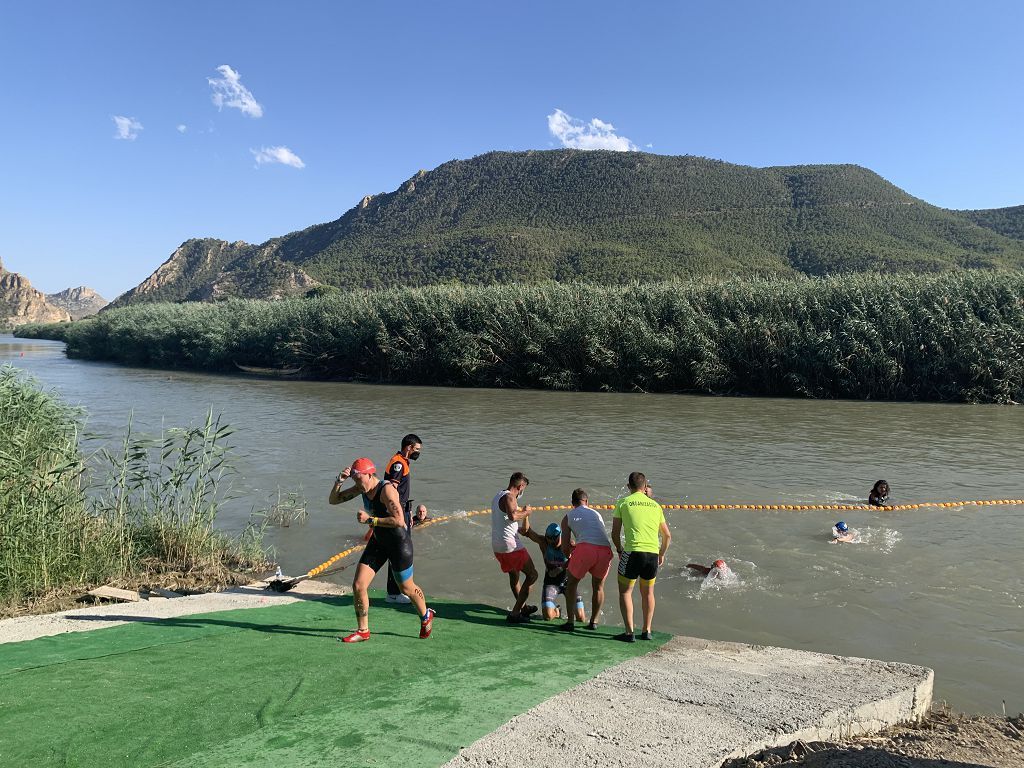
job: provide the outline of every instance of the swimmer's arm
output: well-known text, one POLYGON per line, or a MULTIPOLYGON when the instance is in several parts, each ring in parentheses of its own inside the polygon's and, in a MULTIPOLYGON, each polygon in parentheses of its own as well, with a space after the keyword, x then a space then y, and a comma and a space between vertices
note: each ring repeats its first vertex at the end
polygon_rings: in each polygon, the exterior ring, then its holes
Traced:
POLYGON ((386 528, 405 528, 404 516, 401 507, 397 490, 388 482, 381 491, 388 512, 387 516, 372 516, 361 510, 357 516, 360 523, 370 523, 373 527, 386 528))
POLYGON ((528 526, 528 519, 524 521, 524 526, 520 528, 520 533, 543 547, 546 542, 545 537, 539 534, 528 526))
POLYGON ((699 564, 693 563, 689 563, 685 566, 689 569, 706 576, 711 572, 712 568, 699 564))
POLYGON ((622 550, 621 537, 622 522, 621 518, 615 517, 613 521, 611 536, 614 547, 617 553, 621 555, 622 550))
POLYGON ((567 514, 561 520, 562 540, 561 550, 566 557, 570 556, 573 549, 572 537, 572 533, 569 527, 567 514))
POLYGON ((350 468, 346 467, 338 476, 332 486, 328 500, 329 504, 334 505, 342 503, 352 499, 360 494, 359 489, 353 485, 352 487, 342 490, 341 487, 344 481, 350 477, 350 468))
POLYGON ((671 533, 666 522, 663 521, 660 526, 661 546, 659 554, 659 566, 663 565, 666 553, 671 541, 671 533))

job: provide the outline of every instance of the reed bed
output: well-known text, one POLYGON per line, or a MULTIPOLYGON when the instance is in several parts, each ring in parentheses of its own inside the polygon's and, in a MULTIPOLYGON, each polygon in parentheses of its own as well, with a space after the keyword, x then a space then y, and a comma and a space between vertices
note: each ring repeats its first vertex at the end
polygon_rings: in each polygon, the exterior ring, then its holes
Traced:
MULTIPOLYGON (((866 275, 778 281, 693 281, 607 286, 559 283, 473 287, 458 285, 345 293, 272 302, 240 300, 211 304, 148 304, 110 311, 57 329, 69 356, 144 366, 231 371, 239 364, 276 368, 301 368, 308 377, 412 384, 835 398, 1012 403, 1024 398, 1024 273, 961 272, 936 275, 866 275)), ((46 335, 46 329, 23 329, 20 333, 46 335)))
POLYGON ((231 431, 210 414, 203 426, 170 430, 155 440, 135 434, 130 423, 118 450, 104 450, 86 459, 83 455, 80 439, 84 415, 12 367, 0 368, 0 536, 0 612, 11 612, 19 605, 57 591, 111 582, 136 583, 169 573, 206 585, 229 583, 229 573, 266 567, 268 560, 262 541, 263 526, 251 525, 235 538, 215 529, 218 509, 230 492, 225 482, 230 452, 225 442, 231 431))

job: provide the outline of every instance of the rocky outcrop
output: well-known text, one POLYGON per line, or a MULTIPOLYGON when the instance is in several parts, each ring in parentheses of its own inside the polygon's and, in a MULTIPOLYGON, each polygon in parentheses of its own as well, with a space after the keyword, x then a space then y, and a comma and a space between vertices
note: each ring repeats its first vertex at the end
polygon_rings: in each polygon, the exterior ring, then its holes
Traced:
POLYGON ((210 285, 228 265, 254 248, 241 240, 233 243, 219 239, 204 238, 189 240, 181 244, 162 265, 140 284, 112 301, 107 307, 114 308, 129 304, 147 302, 204 300, 210 289, 210 285))
POLYGON ((109 303, 106 299, 90 288, 83 286, 69 288, 58 293, 46 295, 47 301, 52 305, 68 312, 74 321, 97 313, 109 303))
POLYGON ((45 295, 32 287, 29 281, 19 274, 6 271, 0 262, 0 327, 10 327, 30 323, 71 321, 71 316, 67 311, 48 302, 45 295))

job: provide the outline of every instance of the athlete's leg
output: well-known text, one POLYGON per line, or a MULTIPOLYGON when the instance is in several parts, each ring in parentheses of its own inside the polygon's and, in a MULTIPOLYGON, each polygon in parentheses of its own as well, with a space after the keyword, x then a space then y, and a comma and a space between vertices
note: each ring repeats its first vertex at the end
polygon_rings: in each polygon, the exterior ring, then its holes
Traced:
POLYGON ((572 626, 576 620, 585 621, 585 616, 579 616, 579 611, 572 610, 576 602, 579 580, 570 573, 568 573, 564 591, 567 609, 567 626, 572 626))
POLYGON ((410 572, 409 578, 399 581, 399 585, 403 594, 410 598, 414 607, 421 618, 426 615, 426 606, 425 597, 421 589, 415 583, 410 572))
POLYGON ((592 601, 591 624, 596 625, 600 618, 602 608, 605 596, 604 589, 605 578, 600 578, 596 576, 592 576, 592 601))
POLYGON ((520 588, 519 581, 520 571, 512 571, 508 573, 509 580, 509 584, 515 600, 518 601, 520 588))
POLYGON ((635 582, 621 576, 618 578, 619 598, 619 603, 626 634, 633 634, 633 611, 632 592, 635 582))
POLYGON ((359 563, 356 572, 353 583, 353 601, 358 631, 363 632, 368 631, 368 611, 369 607, 368 588, 376 573, 372 568, 364 563, 359 563))
POLYGON ((402 593, 399 583, 396 581, 392 566, 389 562, 387 570, 387 594, 391 596, 395 596, 402 593))
POLYGON ((655 582, 653 579, 649 581, 642 579, 640 581, 640 591, 642 604, 643 620, 643 631, 648 634, 651 630, 655 608, 655 599, 654 590, 655 582))
POLYGON ((538 573, 531 558, 527 555, 527 560, 525 565, 522 570, 524 574, 524 579, 518 590, 516 602, 512 610, 512 615, 517 616, 521 615, 530 593, 530 588, 538 580, 538 573))

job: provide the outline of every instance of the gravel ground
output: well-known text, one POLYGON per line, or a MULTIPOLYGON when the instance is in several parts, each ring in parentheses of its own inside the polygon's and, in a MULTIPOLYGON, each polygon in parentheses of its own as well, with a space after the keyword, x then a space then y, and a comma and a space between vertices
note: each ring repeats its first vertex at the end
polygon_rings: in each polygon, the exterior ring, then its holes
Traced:
POLYGON ((723 768, 771 768, 791 766, 806 768, 964 768, 970 766, 985 766, 993 768, 1022 768, 1024 764, 1024 715, 1019 714, 1014 718, 991 716, 970 717, 940 706, 933 709, 922 723, 894 727, 876 736, 857 737, 839 743, 797 742, 787 747, 762 752, 750 757, 731 760, 723 764, 723 768))

